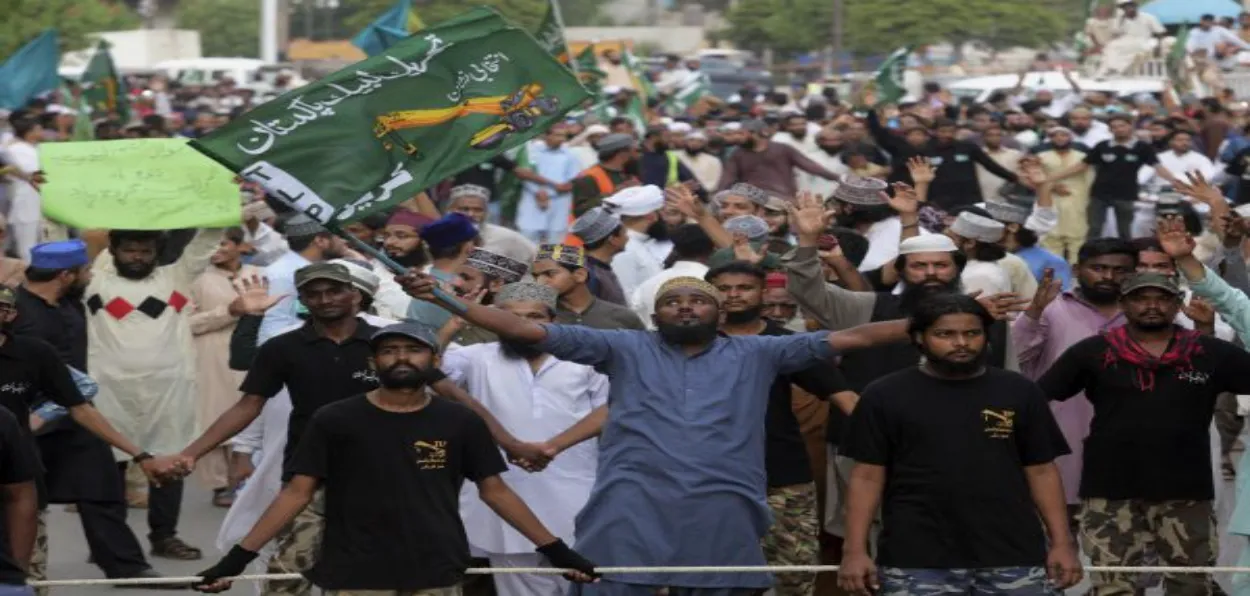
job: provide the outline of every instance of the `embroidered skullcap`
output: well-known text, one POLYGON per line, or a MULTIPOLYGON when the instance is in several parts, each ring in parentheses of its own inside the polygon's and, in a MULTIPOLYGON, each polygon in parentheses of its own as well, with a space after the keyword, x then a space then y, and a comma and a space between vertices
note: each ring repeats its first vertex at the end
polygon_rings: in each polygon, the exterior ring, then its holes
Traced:
POLYGON ((380 277, 369 268, 367 264, 360 261, 349 259, 332 259, 330 263, 341 265, 347 269, 351 278, 351 285, 363 293, 371 297, 375 296, 380 284, 380 277))
POLYGON ((883 180, 855 175, 847 175, 838 185, 833 194, 833 198, 851 204, 865 206, 875 206, 887 204, 887 201, 881 194, 889 185, 883 180))
POLYGON ((449 193, 449 200, 454 201, 462 197, 469 196, 478 197, 483 199, 489 201, 491 196, 491 191, 484 187, 472 184, 462 184, 452 188, 449 193))
POLYGON ((664 192, 656 185, 645 185, 626 188, 603 200, 605 205, 609 207, 613 213, 627 217, 639 217, 658 211, 664 207, 664 192))
POLYGON ((425 215, 407 209, 399 208, 386 221, 385 226, 404 226, 419 231, 426 226, 434 222, 435 220, 425 215))
POLYGON ((50 242, 37 245, 31 249, 30 266, 37 269, 54 270, 72 269, 89 263, 86 243, 78 238, 69 240, 50 242))
POLYGON ((967 211, 960 213, 950 228, 952 232, 965 238, 988 243, 995 243, 1002 239, 1006 227, 999 222, 967 211))
POLYGON ((491 277, 502 280, 506 283, 514 283, 520 281, 530 269, 527 264, 497 253, 478 248, 470 253, 465 261, 467 265, 491 277))
POLYGON ((318 235, 326 232, 326 230, 320 223, 308 216, 301 213, 294 215, 287 219, 282 229, 283 235, 289 238, 305 237, 318 235))
POLYGON ((774 196, 769 196, 768 201, 764 207, 766 211, 784 213, 788 212, 788 207, 789 203, 784 199, 774 196))
POLYGON ((787 286, 787 276, 785 273, 773 271, 767 274, 765 285, 766 289, 785 289, 787 286))
POLYGON ((719 307, 723 299, 721 293, 710 283, 702 279, 689 276, 684 276, 671 279, 662 284, 657 291, 655 300, 657 306, 661 303, 664 297, 669 293, 680 290, 689 290, 702 293, 713 299, 719 307))
POLYGON ((1018 224, 1023 225, 1028 219, 1031 213, 1031 209, 1017 204, 996 202, 986 202, 985 208, 991 215, 997 221, 1009 224, 1018 224))
POLYGON ((899 254, 903 255, 919 253, 952 252, 957 252, 958 249, 954 243, 948 236, 941 234, 930 234, 912 237, 904 240, 900 243, 899 254))
POLYGON ((585 268, 585 257, 584 248, 579 246, 571 246, 563 244, 544 244, 539 247, 535 257, 535 261, 546 260, 551 260, 561 264, 581 268, 585 268))
POLYGON ((571 232, 585 243, 592 244, 606 238, 619 228, 621 224, 618 217, 603 207, 597 207, 588 211, 575 220, 571 228, 571 232))
POLYGON ((558 297, 557 293, 553 288, 539 283, 525 281, 510 283, 503 286, 494 297, 494 304, 501 304, 506 302, 529 301, 538 302, 543 304, 552 311, 556 310, 558 297))
POLYGON ((750 215, 741 215, 730 218, 723 223, 723 229, 731 234, 743 234, 751 241, 760 241, 766 238, 769 232, 769 227, 767 222, 758 216, 750 215))
POLYGON ((729 188, 719 192, 714 197, 714 202, 721 203, 725 197, 732 196, 738 196, 744 198, 757 205, 763 207, 767 206, 769 199, 769 195, 761 189, 753 185, 745 183, 736 183, 729 188))
POLYGON ((596 145, 596 150, 600 153, 608 153, 625 149, 632 147, 637 143, 636 139, 631 135, 623 133, 613 133, 603 136, 596 145))
POLYGON ((419 229, 419 233, 429 247, 435 250, 458 245, 471 240, 480 234, 471 219, 460 213, 450 213, 419 229))

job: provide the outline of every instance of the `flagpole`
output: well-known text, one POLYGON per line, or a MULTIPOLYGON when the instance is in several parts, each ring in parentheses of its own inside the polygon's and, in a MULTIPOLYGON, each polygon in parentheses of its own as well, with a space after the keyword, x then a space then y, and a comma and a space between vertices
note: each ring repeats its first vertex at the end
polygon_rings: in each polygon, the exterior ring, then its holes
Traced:
POLYGON ((550 4, 554 18, 561 31, 561 35, 564 41, 564 48, 565 52, 569 57, 569 68, 576 74, 578 74, 578 66, 576 58, 571 52, 571 48, 568 42, 565 25, 563 20, 561 8, 558 0, 550 0, 550 4))

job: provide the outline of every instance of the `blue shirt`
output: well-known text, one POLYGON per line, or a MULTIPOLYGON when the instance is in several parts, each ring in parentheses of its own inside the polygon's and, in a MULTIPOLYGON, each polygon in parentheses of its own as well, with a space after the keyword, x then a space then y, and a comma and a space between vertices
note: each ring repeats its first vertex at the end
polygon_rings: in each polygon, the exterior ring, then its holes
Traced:
POLYGON ((289 250, 264 269, 264 273, 269 282, 269 294, 284 296, 277 304, 265 313, 258 334, 258 344, 262 344, 269 339, 294 327, 300 326, 303 322, 298 315, 299 306, 295 284, 295 272, 312 263, 298 253, 289 250))
POLYGON ((1066 260, 1039 246, 1035 246, 1019 250, 1015 254, 1025 261, 1036 279, 1040 282, 1047 267, 1054 270, 1054 278, 1062 281, 1062 290, 1068 290, 1072 288, 1071 266, 1066 260))
MULTIPOLYGON (((405 316, 405 321, 419 323, 430 327, 437 331, 443 327, 450 319, 452 315, 446 310, 432 303, 420 300, 412 300, 405 316)), ((427 273, 440 282, 451 284, 458 276, 431 267, 427 273)))
MULTIPOLYGON (((624 566, 766 565, 759 542, 773 523, 766 499, 764 421, 771 386, 779 374, 789 374, 823 363, 832 367, 834 354, 826 332, 776 336, 719 336, 707 350, 692 356, 663 342, 657 332, 591 329, 583 326, 546 324, 547 338, 537 346, 558 359, 592 366, 611 377, 608 418, 599 441, 597 477, 589 499, 576 519, 576 548, 599 565, 624 566)), ((768 588, 771 583, 768 573, 652 574, 628 574, 612 581, 639 585, 720 588, 768 588)))

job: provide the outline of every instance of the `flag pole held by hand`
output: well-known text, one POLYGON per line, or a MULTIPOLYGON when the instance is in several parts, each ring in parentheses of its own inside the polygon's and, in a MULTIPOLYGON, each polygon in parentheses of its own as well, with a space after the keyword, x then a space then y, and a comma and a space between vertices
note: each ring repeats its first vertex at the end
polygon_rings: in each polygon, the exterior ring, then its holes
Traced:
MULTIPOLYGON (((407 269, 395 261, 379 249, 361 240, 353 234, 347 233, 335 224, 329 224, 326 229, 343 238, 356 249, 380 262, 397 275, 407 274, 407 269)), ((452 295, 441 288, 436 286, 433 291, 434 295, 444 306, 458 315, 463 314, 467 309, 452 295)))

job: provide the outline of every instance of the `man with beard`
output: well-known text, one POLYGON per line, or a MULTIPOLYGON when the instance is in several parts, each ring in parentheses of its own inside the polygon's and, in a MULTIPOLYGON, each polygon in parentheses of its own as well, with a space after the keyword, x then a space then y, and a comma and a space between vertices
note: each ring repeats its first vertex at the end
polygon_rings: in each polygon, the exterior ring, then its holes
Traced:
POLYGON ((603 207, 596 207, 577 219, 572 226, 572 234, 580 241, 576 243, 564 243, 569 246, 584 246, 585 256, 585 265, 589 274, 587 286, 594 296, 624 307, 628 303, 620 282, 611 267, 612 259, 623 251, 628 239, 619 217, 603 207))
POLYGON ((583 171, 573 182, 573 204, 571 217, 579 217, 591 209, 599 206, 604 198, 612 195, 625 186, 637 184, 640 176, 639 164, 640 154, 636 138, 626 134, 615 133, 604 136, 596 147, 599 157, 599 163, 583 171))
POLYGON ((302 213, 290 217, 283 226, 283 234, 286 238, 289 250, 264 269, 264 275, 269 282, 270 294, 283 297, 276 305, 265 313, 258 338, 263 342, 292 326, 300 323, 295 287, 295 272, 310 264, 342 257, 346 249, 345 241, 331 233, 314 220, 302 213))
MULTIPOLYGON (((479 248, 471 252, 459 271, 459 283, 456 289, 457 296, 476 297, 481 304, 495 304, 495 297, 503 286, 521 281, 529 270, 529 264, 517 261, 502 255, 479 248)), ((444 345, 454 344, 464 346, 497 341, 496 337, 488 331, 466 324, 460 319, 454 317, 440 330, 439 337, 444 345)))
MULTIPOLYGON (((774 521, 764 543, 765 556, 770 565, 818 565, 819 535, 817 495, 806 446, 793 407, 792 384, 820 399, 832 399, 835 406, 848 415, 854 407, 857 396, 845 388, 845 381, 835 368, 824 364, 787 375, 778 376, 771 387, 765 421, 765 467, 767 478, 767 497, 774 521)), ((787 336, 795 333, 774 322, 763 318, 762 298, 765 285, 765 271, 757 266, 738 261, 708 271, 705 278, 725 296, 725 317, 719 329, 727 336, 787 336)), ((816 579, 814 574, 788 574, 779 577, 774 592, 779 596, 806 596, 811 594, 816 579)))
POLYGON ((435 220, 423 214, 417 213, 400 207, 392 213, 382 232, 382 247, 387 256, 401 265, 408 267, 423 267, 429 262, 422 239, 421 231, 435 220))
POLYGON ((639 166, 641 183, 645 185, 652 185, 663 188, 678 183, 697 184, 692 173, 680 160, 676 152, 670 150, 670 132, 666 126, 651 126, 644 136, 639 166))
MULTIPOLYGON (((157 266, 165 236, 162 232, 113 230, 109 232, 109 249, 96 257, 86 292, 89 371, 100 387, 93 404, 113 426, 151 451, 171 453, 195 434, 196 377, 193 340, 189 320, 191 287, 196 277, 208 268, 222 236, 221 230, 200 230, 171 265, 157 266)), ((200 559, 202 553, 176 536, 184 485, 180 479, 149 486, 149 538, 154 556, 184 560, 200 559)), ((134 455, 114 449, 116 462, 132 461, 134 455)))
POLYGON ((718 188, 725 189, 739 182, 744 182, 782 197, 793 197, 797 192, 796 171, 800 171, 832 181, 840 181, 840 176, 817 163, 792 146, 773 142, 766 135, 766 125, 761 120, 751 120, 744 125, 747 136, 740 149, 727 158, 724 171, 718 184, 718 188))
MULTIPOLYGON (((421 228, 421 234, 432 262, 425 270, 445 284, 448 291, 453 291, 461 286, 459 272, 469 256, 481 243, 480 234, 471 219, 459 213, 450 213, 421 228)), ((439 329, 448 322, 449 318, 444 311, 419 301, 411 301, 403 319, 409 321, 423 323, 435 329, 439 329)))
MULTIPOLYGON (((909 238, 900 243, 898 256, 892 263, 902 287, 900 292, 855 292, 826 282, 818 255, 820 238, 827 228, 824 206, 812 197, 802 201, 792 213, 798 236, 798 248, 781 259, 786 266, 788 290, 802 310, 827 329, 840 330, 871 322, 891 320, 909 316, 918 305, 939 292, 958 292, 960 276, 967 260, 951 239, 943 235, 928 235, 909 238)), ((852 391, 861 391, 871 382, 890 373, 913 366, 920 355, 914 345, 892 343, 844 355, 840 364, 852 391)), ((845 536, 845 499, 851 461, 837 453, 847 419, 839 410, 831 408, 827 437, 829 451, 828 476, 830 484, 827 494, 825 530, 836 538, 845 536)), ((990 340, 995 349, 988 355, 989 365, 1015 371, 1018 366, 1005 324, 999 320, 989 327, 990 340)), ((1013 301, 997 296, 981 296, 981 300, 1001 311, 1012 309, 1013 301)))
POLYGON ((816 143, 813 126, 816 132, 820 130, 819 125, 809 124, 806 117, 800 114, 792 113, 782 116, 781 129, 770 138, 774 142, 792 146, 797 149, 805 156, 811 157, 820 151, 816 143))
MULTIPOLYGON (((1164 566, 1214 566, 1217 559, 1218 535, 1215 522, 1213 475, 1208 433, 1217 396, 1222 392, 1250 393, 1249 353, 1228 342, 1180 327, 1175 321, 1182 304, 1182 294, 1174 278, 1154 273, 1137 273, 1125 278, 1119 290, 1125 325, 1085 339, 1068 348, 1037 382, 1051 400, 1065 400, 1082 392, 1093 406, 1093 418, 1082 456, 1084 467, 1080 480, 1080 535, 1082 546, 1094 566, 1139 566, 1150 543, 1164 566)), ((1214 580, 1207 574, 1164 574, 1165 594, 1211 594, 1214 580)), ((1091 595, 1130 594, 1136 588, 1131 575, 1093 573, 1091 595)), ((1170 253, 1192 248, 1192 240, 1183 232, 1161 236, 1170 253)))
POLYGON ((732 186, 715 194, 712 200, 716 208, 715 213, 718 219, 723 222, 728 219, 739 216, 759 216, 767 204, 769 196, 766 192, 752 185, 745 183, 737 183, 732 186))
POLYGON ((846 538, 839 576, 840 587, 854 594, 878 593, 888 595, 934 593, 1045 596, 1079 583, 1083 574, 1064 511, 1062 482, 1053 460, 1069 451, 1040 390, 1020 374, 987 366, 988 330, 995 318, 971 297, 939 293, 912 310, 910 331, 923 363, 888 375, 866 388, 851 417, 842 449, 856 463, 851 471, 846 538), (868 551, 870 529, 879 508, 884 512, 882 535, 875 564, 868 551))
POLYGON ((715 188, 723 171, 723 164, 719 158, 708 151, 708 140, 706 134, 701 131, 695 131, 687 135, 684 145, 684 150, 678 152, 678 157, 682 164, 692 172, 700 187, 704 189, 715 188))
MULTIPOLYGON (((449 194, 449 201, 446 209, 447 213, 459 213, 469 218, 478 229, 482 242, 482 248, 525 263, 532 261, 536 245, 520 233, 512 229, 485 221, 489 212, 489 192, 486 188, 474 185, 459 185, 452 188, 449 194)), ((560 217, 561 231, 555 238, 563 238, 566 226, 567 210, 560 217)))
MULTIPOLYGON (((836 225, 853 230, 868 239, 868 251, 858 266, 859 271, 871 271, 881 268, 898 256, 898 240, 905 228, 899 214, 891 207, 885 194, 888 184, 878 179, 849 176, 838 187, 828 201, 836 211, 836 225)), ((919 231, 919 224, 909 222, 908 228, 919 231)), ((915 162, 918 168, 922 162, 915 162)))
MULTIPOLYGON (((677 277, 703 277, 708 271, 708 265, 717 249, 708 234, 697 224, 682 224, 673 234, 674 247, 666 263, 667 268, 643 282, 630 297, 631 308, 643 322, 652 321, 656 293, 661 286, 670 279, 677 277)), ((655 328, 648 325, 649 330, 655 328)))
MULTIPOLYGON (((94 562, 109 578, 159 577, 146 560, 137 538, 126 522, 127 514, 123 483, 116 471, 108 444, 70 418, 47 426, 34 428, 40 458, 44 467, 44 486, 48 502, 77 504, 84 535, 94 562)), ((14 336, 40 339, 52 346, 65 364, 85 373, 88 368, 86 323, 82 297, 91 278, 86 246, 80 239, 39 244, 32 249, 31 265, 26 270, 26 279, 16 291, 17 317, 7 329, 14 336)), ((42 558, 46 561, 46 541, 42 558)))
POLYGON ((949 212, 955 208, 981 202, 982 198, 977 176, 977 165, 981 166, 990 174, 1008 182, 1019 182, 1018 177, 993 159, 979 146, 955 138, 958 128, 955 122, 947 119, 939 119, 934 126, 934 136, 923 151, 935 168, 935 178, 930 186, 928 197, 930 203, 949 212))
POLYGON ((551 287, 558 293, 558 305, 555 321, 564 324, 576 324, 598 329, 644 329, 643 323, 633 311, 623 306, 595 296, 590 288, 591 273, 587 255, 582 247, 563 245, 542 245, 530 272, 538 283, 551 287))
MULTIPOLYGON (((1077 288, 1065 292, 1051 270, 1045 272, 1029 308, 1011 325, 1011 336, 1017 348, 1022 372, 1028 377, 1036 380, 1051 367, 1066 350, 1081 340, 1124 324, 1124 317, 1120 310, 1119 294, 1121 280, 1134 272, 1137 264, 1138 252, 1131 242, 1107 238, 1087 242, 1080 249, 1077 264, 1074 269, 1077 288)), ((1070 399, 1052 403, 1051 408, 1072 451, 1070 456, 1060 457, 1056 462, 1063 477, 1070 513, 1074 516, 1079 504, 1078 492, 1085 438, 1089 433, 1093 410, 1091 403, 1079 394, 1070 399)))
MULTIPOLYGON (((558 360, 533 345, 509 340, 448 349, 440 365, 450 379, 476 398, 519 439, 536 443, 546 441, 578 423, 587 414, 607 402, 609 379, 588 366, 558 360)), ((598 448, 593 441, 572 447, 535 475, 514 466, 500 475, 532 509, 545 526, 567 543, 573 543, 574 518, 587 501, 594 482, 598 448)), ((467 493, 461 502, 461 513, 472 550, 486 553, 492 568, 537 567, 543 563, 527 540, 486 507, 481 500, 467 493)), ((551 287, 530 282, 506 284, 495 296, 494 306, 535 323, 553 323, 558 295, 551 287)), ((499 574, 494 577, 498 594, 513 596, 564 596, 569 584, 555 575, 499 574)))
POLYGON ((672 243, 667 236, 667 227, 658 215, 665 204, 664 192, 660 187, 648 185, 625 189, 604 200, 605 207, 621 218, 621 224, 625 231, 627 241, 622 251, 613 257, 611 263, 612 269, 620 283, 624 296, 628 297, 645 281, 664 269, 664 263, 672 249, 672 243))
POLYGON ((1102 141, 1110 140, 1112 136, 1108 124, 1094 118, 1093 112, 1088 107, 1080 106, 1070 110, 1067 114, 1067 121, 1073 135, 1072 142, 1076 144, 1077 148, 1083 152, 1087 152, 1102 141))
MULTIPOLYGON (((1017 171, 1019 163, 1024 154, 1020 150, 1007 147, 1004 142, 1005 138, 1003 127, 995 123, 988 126, 981 135, 981 144, 986 155, 1008 171, 1017 171)), ((992 174, 982 166, 978 165, 976 169, 976 174, 982 197, 987 200, 992 200, 999 196, 999 191, 1005 184, 1004 180, 992 174)))
MULTIPOLYGON (((904 339, 904 322, 896 321, 835 333, 823 332, 780 337, 720 336, 717 328, 723 314, 720 293, 704 280, 686 277, 670 280, 657 293, 655 321, 659 333, 592 329, 576 325, 538 324, 502 310, 433 295, 435 280, 412 270, 401 281, 413 297, 437 303, 508 340, 531 344, 553 357, 595 367, 612 380, 600 447, 600 471, 588 502, 576 520, 578 549, 602 564, 637 566, 692 565, 699 561, 735 566, 764 564, 760 543, 768 529, 769 513, 765 506, 764 425, 769 390, 777 376, 828 363, 837 353, 904 339)), ((705 594, 744 596, 769 587, 772 579, 765 573, 696 573, 690 574, 640 573, 572 588, 573 596, 618 596, 649 595, 664 587, 674 596, 705 594)), ((556 440, 571 446, 600 433, 594 425, 578 425, 556 440)))
POLYGON ((577 569, 571 579, 591 581, 594 564, 577 554, 550 532, 500 477, 507 468, 484 421, 466 407, 433 398, 425 387, 443 376, 433 364, 438 344, 430 330, 417 324, 398 324, 378 330, 352 343, 362 343, 381 387, 324 405, 307 421, 307 429, 288 466, 290 480, 244 539, 232 548, 219 563, 201 573, 197 590, 215 593, 229 588, 230 582, 221 580, 241 574, 264 546, 308 508, 324 507, 326 530, 316 563, 304 573, 313 584, 335 596, 378 590, 446 596, 461 594, 459 585, 470 558, 462 521, 454 515, 464 478, 477 484, 480 498, 534 545, 553 567, 577 569), (376 548, 380 544, 403 544, 408 548, 376 548), (439 548, 420 547, 423 542, 439 548))
MULTIPOLYGON (((1071 263, 1076 263, 1078 249, 1085 243, 1088 232, 1088 218, 1089 190, 1092 179, 1091 172, 1084 171, 1061 178, 1053 178, 1052 192, 1058 198, 1054 201, 1059 223, 1042 240, 1043 246, 1071 263)), ((1043 168, 1048 176, 1068 169, 1084 160, 1085 152, 1074 148, 1074 132, 1061 126, 1048 130, 1049 147, 1037 154, 1043 168)))
MULTIPOLYGON (((847 146, 844 133, 838 129, 830 128, 823 128, 815 136, 816 151, 806 155, 822 167, 841 176, 845 176, 850 171, 841 156, 843 151, 847 146)), ((829 197, 837 187, 838 183, 813 175, 802 172, 798 174, 798 190, 803 191, 814 192, 823 197, 829 197)))

